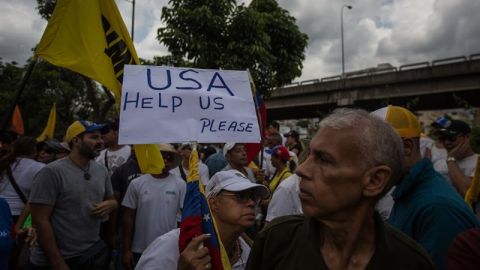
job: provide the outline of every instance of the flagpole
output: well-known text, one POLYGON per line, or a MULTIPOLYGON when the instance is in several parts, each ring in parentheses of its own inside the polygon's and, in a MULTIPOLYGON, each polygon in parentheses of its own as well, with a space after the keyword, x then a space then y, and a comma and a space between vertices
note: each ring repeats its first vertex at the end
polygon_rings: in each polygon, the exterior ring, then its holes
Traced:
POLYGON ((258 107, 259 109, 258 102, 256 96, 256 88, 253 79, 249 70, 250 69, 247 69, 251 86, 252 95, 254 102, 255 106, 255 110, 260 131, 261 138, 260 145, 261 149, 260 154, 259 166, 260 170, 263 166, 264 148, 264 141, 263 134, 264 134, 261 116, 258 107))
POLYGON ((25 88, 28 81, 33 71, 35 65, 37 61, 37 57, 35 56, 34 56, 31 61, 25 74, 22 79, 20 87, 18 88, 16 92, 15 97, 9 109, 5 115, 1 125, 1 132, 5 132, 7 128, 10 119, 15 109, 15 107, 19 100, 22 93, 25 88))

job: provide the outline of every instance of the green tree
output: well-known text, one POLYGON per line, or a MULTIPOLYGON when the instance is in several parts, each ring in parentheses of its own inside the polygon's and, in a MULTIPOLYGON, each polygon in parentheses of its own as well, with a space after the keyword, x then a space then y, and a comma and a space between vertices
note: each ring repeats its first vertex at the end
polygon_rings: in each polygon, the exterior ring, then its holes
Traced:
MULTIPOLYGON (((24 122, 26 133, 33 136, 39 135, 45 126, 47 121, 50 110, 53 103, 57 102, 57 114, 56 137, 61 138, 64 134, 66 127, 76 119, 90 119, 96 121, 103 121, 108 112, 112 106, 106 106, 109 102, 109 98, 104 94, 97 84, 90 80, 69 70, 54 66, 44 61, 38 61, 18 102, 24 122)), ((10 105, 13 101, 23 74, 29 66, 19 67, 15 62, 9 63, 4 63, 0 60, 0 89, 2 89, 0 96, 0 107, 2 110, 2 116, 6 114, 10 105)))
POLYGON ((37 8, 40 15, 43 19, 48 20, 49 20, 52 14, 56 4, 57 0, 37 0, 37 8))
POLYGON ((183 58, 191 62, 193 67, 206 68, 249 69, 258 88, 262 93, 268 95, 268 91, 290 82, 296 77, 301 76, 302 63, 308 39, 307 35, 301 32, 296 24, 295 19, 274 0, 253 0, 248 6, 242 5, 237 6, 234 0, 196 0, 169 0, 169 6, 163 8, 161 18, 165 26, 158 29, 157 39, 166 46, 175 59, 183 58))

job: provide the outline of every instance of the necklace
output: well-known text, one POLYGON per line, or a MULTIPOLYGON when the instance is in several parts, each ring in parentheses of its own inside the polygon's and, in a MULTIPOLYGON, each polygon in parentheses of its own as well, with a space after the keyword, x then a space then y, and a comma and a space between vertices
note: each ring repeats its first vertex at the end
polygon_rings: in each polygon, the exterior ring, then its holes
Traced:
POLYGON ((91 176, 89 172, 90 162, 90 161, 88 162, 87 167, 86 169, 82 168, 81 166, 77 164, 69 157, 68 157, 72 163, 84 173, 83 176, 85 180, 90 180, 91 176))
POLYGON ((235 244, 234 249, 228 254, 232 265, 236 263, 241 256, 242 251, 240 243, 238 239, 235 242, 235 244))

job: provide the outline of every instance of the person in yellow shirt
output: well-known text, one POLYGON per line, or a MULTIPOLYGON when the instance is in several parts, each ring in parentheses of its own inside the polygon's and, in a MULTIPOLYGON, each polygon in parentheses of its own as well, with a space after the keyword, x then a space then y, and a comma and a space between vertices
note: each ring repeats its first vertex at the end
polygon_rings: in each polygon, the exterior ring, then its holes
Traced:
POLYGON ((271 159, 272 165, 276 170, 268 186, 271 193, 273 193, 277 187, 283 180, 292 175, 295 169, 296 165, 294 161, 290 159, 290 154, 288 150, 285 146, 277 146, 273 148, 272 155, 271 159))

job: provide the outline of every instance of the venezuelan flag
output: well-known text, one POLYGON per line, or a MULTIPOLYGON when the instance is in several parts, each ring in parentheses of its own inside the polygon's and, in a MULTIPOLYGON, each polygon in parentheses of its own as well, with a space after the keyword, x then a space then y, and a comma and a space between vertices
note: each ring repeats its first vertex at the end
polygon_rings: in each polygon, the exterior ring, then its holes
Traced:
POLYGON ((231 266, 226 252, 217 233, 215 222, 212 217, 210 212, 203 185, 201 184, 198 169, 199 160, 197 151, 195 146, 190 156, 189 165, 189 173, 187 177, 187 192, 185 197, 184 208, 182 214, 182 218, 180 226, 179 249, 181 253, 193 238, 202 234, 211 234, 211 237, 204 242, 204 244, 209 250, 211 259, 212 269, 217 270, 230 270, 231 266))

